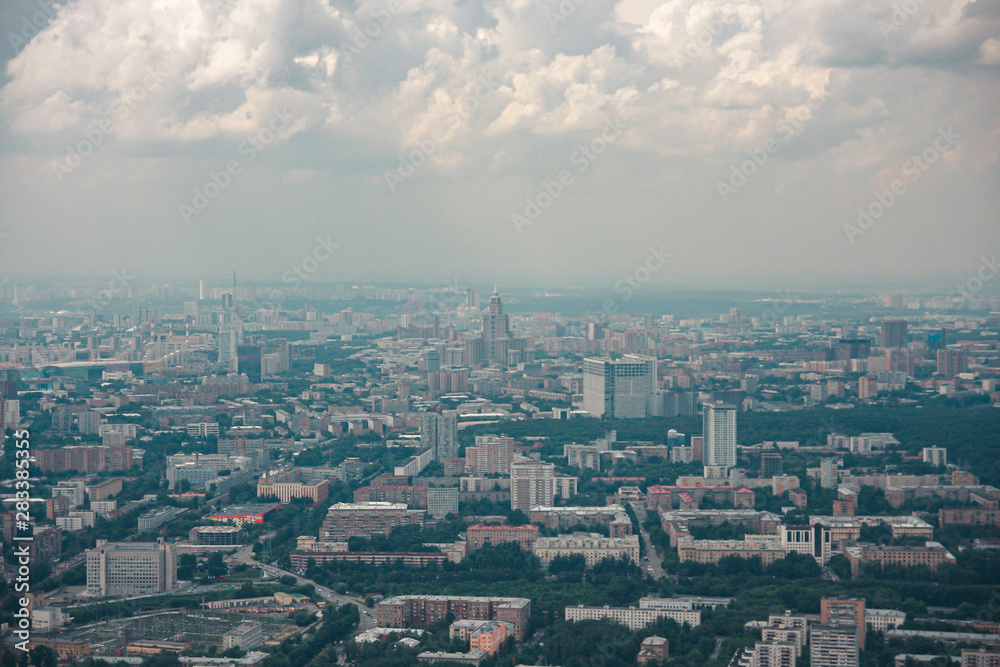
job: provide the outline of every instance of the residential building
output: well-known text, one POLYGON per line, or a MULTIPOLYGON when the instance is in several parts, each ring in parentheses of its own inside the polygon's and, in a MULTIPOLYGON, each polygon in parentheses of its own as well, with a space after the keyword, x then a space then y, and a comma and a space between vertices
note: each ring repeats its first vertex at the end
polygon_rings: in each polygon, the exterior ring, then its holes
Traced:
POLYGON ((446 618, 450 613, 457 620, 490 620, 508 623, 512 626, 515 639, 519 642, 525 638, 531 611, 531 600, 526 598, 450 596, 442 595, 405 595, 384 600, 376 605, 376 625, 390 627, 407 627, 432 624, 446 618))
POLYGON ((457 457, 459 449, 459 445, 457 437, 457 411, 445 411, 441 414, 429 412, 421 414, 421 424, 420 429, 421 445, 432 450, 434 461, 443 461, 448 458, 457 457))
POLYGON ((854 624, 822 623, 812 625, 809 630, 810 636, 810 667, 859 667, 859 630, 854 624))
POLYGON ((605 558, 617 559, 625 557, 637 564, 640 562, 639 551, 639 539, 636 534, 618 538, 604 537, 596 533, 575 533, 557 537, 537 537, 534 551, 544 567, 558 556, 567 556, 577 554, 583 555, 588 568, 592 567, 605 558))
POLYGON ((488 544, 493 545, 508 543, 516 543, 524 551, 531 553, 535 548, 539 530, 537 526, 531 525, 516 526, 504 525, 491 525, 477 524, 468 527, 466 540, 468 552, 475 551, 488 544))
POLYGON ((553 506, 555 494, 554 477, 554 464, 530 459, 518 458, 511 465, 511 508, 528 512, 533 506, 553 506))
POLYGON ((825 597, 821 599, 821 623, 825 625, 839 624, 843 626, 853 626, 856 632, 858 646, 862 651, 865 645, 866 623, 866 601, 862 598, 849 598, 845 596, 825 597))
POLYGON ((457 514, 459 510, 459 489, 456 487, 429 487, 427 490, 427 513, 432 517, 438 519, 443 518, 451 513, 457 514))
POLYGON ((320 530, 320 540, 326 542, 345 542, 351 537, 369 537, 379 534, 389 534, 394 527, 413 525, 423 526, 425 511, 408 509, 406 505, 401 503, 375 502, 365 503, 336 503, 330 507, 320 530))
POLYGON ((704 404, 703 411, 704 463, 708 465, 722 465, 731 467, 736 465, 737 427, 736 406, 722 403, 704 404))
POLYGON ((662 618, 669 618, 681 624, 686 624, 690 627, 695 627, 701 624, 701 610, 682 610, 658 608, 639 608, 632 606, 628 607, 592 606, 577 605, 565 607, 565 620, 570 621, 596 620, 607 619, 626 626, 631 630, 644 628, 662 618))
POLYGON ((510 468, 513 457, 515 442, 513 438, 507 436, 487 435, 477 435, 475 439, 475 446, 465 448, 465 473, 477 476, 492 474, 499 474, 506 475, 510 473, 510 468))

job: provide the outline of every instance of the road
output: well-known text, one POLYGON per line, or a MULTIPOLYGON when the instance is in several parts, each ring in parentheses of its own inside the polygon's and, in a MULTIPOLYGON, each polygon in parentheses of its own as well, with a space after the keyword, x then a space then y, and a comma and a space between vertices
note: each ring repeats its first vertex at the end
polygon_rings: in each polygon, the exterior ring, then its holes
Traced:
POLYGON ((357 606, 360 614, 360 621, 355 634, 361 633, 375 626, 374 614, 364 603, 357 599, 342 595, 305 577, 272 565, 261 563, 253 558, 252 544, 243 547, 233 555, 231 559, 253 567, 258 567, 264 572, 274 577, 289 576, 294 577, 298 585, 312 584, 316 592, 327 601, 336 605, 353 604, 357 606))
POLYGON ((636 514, 640 527, 640 538, 643 542, 647 560, 644 559, 641 566, 645 574, 649 572, 647 568, 652 568, 651 576, 655 579, 659 579, 664 577, 669 576, 662 567, 662 560, 651 541, 648 531, 643 527, 648 515, 648 510, 644 507, 638 506, 634 503, 629 503, 629 505, 636 514))

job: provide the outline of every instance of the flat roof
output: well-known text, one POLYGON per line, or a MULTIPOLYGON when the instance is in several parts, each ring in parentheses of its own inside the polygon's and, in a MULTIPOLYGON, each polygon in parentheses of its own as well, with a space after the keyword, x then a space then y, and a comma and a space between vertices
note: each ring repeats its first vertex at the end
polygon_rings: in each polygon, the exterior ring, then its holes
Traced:
POLYGON ((225 516, 255 514, 264 514, 281 507, 281 503, 272 503, 268 504, 252 504, 232 505, 213 513, 213 516, 225 516))

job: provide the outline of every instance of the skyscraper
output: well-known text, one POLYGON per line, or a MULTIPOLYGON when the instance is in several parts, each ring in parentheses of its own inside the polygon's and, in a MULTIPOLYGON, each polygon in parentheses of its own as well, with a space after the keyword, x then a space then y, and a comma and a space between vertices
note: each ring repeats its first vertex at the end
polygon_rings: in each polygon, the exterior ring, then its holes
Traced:
POLYGON ((898 348, 905 347, 907 343, 908 333, 908 323, 904 320, 884 320, 881 325, 881 348, 898 348))
POLYGON ((709 465, 723 465, 731 467, 736 465, 737 458, 736 453, 737 438, 736 433, 736 406, 722 403, 710 404, 706 403, 703 408, 704 464, 709 465))
POLYGON ((457 436, 457 411, 445 411, 441 414, 429 412, 421 415, 421 445, 432 449, 434 460, 440 461, 457 456, 459 446, 457 436))
POLYGON ((509 316, 504 313, 500 295, 495 285, 487 311, 483 316, 482 340, 484 361, 492 361, 501 366, 508 366, 525 360, 525 343, 524 339, 512 337, 509 328, 509 316))
POLYGON ((255 345, 237 345, 237 373, 246 374, 251 383, 260 383, 262 378, 262 347, 255 345))
POLYGON ((656 393, 657 381, 656 358, 630 354, 616 360, 597 358, 585 358, 583 362, 583 377, 584 409, 593 417, 601 417, 606 414, 618 418, 636 418, 649 416, 656 393))

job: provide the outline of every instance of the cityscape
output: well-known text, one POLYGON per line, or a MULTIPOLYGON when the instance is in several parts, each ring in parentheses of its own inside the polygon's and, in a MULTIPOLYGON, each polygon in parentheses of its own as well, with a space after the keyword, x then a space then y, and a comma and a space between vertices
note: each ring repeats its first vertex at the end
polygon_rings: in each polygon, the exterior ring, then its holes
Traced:
POLYGON ((992 665, 1000 661, 1000 622, 992 617, 1000 548, 1000 467, 994 454, 1000 435, 1000 297, 906 292, 863 295, 731 293, 732 307, 711 314, 694 298, 678 313, 565 314, 524 309, 539 293, 488 287, 387 287, 331 285, 322 293, 287 294, 249 284, 221 286, 204 281, 114 290, 97 285, 4 285, 11 312, 0 328, 0 413, 7 435, 3 458, 4 652, 14 663, 210 667, 308 664, 639 665, 992 665))
POLYGON ((1 0, 0 5, 0 572, 0 667, 1000 667, 1000 0, 1 0))

